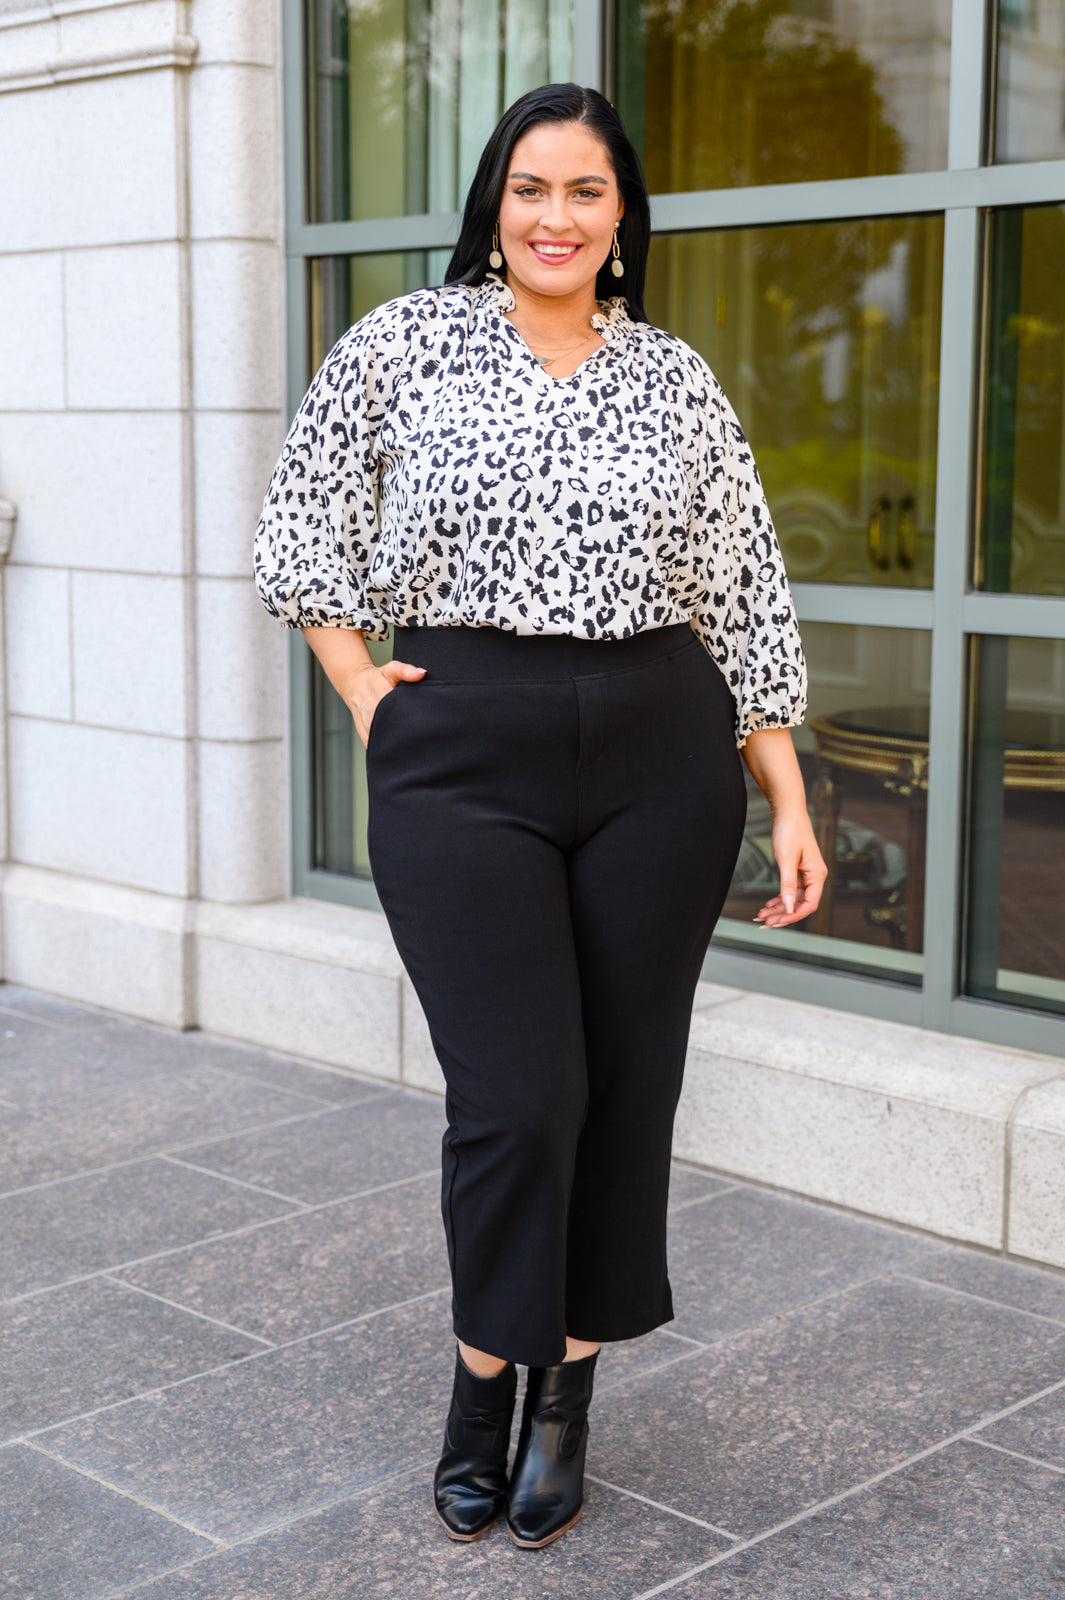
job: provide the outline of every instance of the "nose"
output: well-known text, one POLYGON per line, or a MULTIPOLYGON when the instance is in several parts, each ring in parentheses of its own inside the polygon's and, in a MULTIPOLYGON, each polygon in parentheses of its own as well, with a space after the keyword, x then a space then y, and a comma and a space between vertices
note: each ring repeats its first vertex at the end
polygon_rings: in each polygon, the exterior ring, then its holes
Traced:
POLYGON ((541 225, 555 232, 562 233, 566 232, 570 226, 570 221, 568 207, 568 196, 564 193, 549 193, 546 199, 544 211, 541 220, 541 225))

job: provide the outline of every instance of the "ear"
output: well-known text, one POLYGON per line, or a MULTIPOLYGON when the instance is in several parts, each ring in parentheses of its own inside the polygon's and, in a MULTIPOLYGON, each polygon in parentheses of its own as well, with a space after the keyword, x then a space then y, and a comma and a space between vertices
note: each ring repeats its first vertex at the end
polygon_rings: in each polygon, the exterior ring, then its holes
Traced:
POLYGON ((619 198, 619 204, 615 222, 620 222, 625 212, 625 205, 623 200, 619 198))

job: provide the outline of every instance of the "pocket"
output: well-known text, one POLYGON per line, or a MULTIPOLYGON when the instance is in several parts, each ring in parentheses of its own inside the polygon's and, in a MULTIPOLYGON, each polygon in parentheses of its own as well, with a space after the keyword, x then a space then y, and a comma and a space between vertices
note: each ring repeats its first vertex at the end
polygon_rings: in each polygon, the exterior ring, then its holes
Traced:
POLYGON ((387 692, 376 705, 368 732, 366 748, 366 758, 369 759, 375 743, 375 739, 385 708, 398 692, 398 685, 387 692))

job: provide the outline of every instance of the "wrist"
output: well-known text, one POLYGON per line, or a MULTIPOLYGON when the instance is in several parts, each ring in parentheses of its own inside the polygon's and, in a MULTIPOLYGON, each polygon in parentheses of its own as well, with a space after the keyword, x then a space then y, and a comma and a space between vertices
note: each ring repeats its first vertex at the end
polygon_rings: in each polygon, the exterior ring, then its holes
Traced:
POLYGON ((809 827, 811 825, 806 803, 805 796, 801 795, 769 803, 773 825, 809 827))
POLYGON ((343 697, 349 704, 359 696, 358 684, 368 673, 376 673, 378 669, 372 661, 368 661, 355 667, 350 670, 345 683, 343 697))

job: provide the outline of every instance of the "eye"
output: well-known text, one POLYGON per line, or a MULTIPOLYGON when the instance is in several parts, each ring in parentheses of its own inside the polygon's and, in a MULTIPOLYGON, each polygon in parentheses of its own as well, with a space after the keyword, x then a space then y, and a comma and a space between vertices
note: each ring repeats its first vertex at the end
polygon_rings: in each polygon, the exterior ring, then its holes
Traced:
POLYGON ((516 188, 513 192, 519 197, 534 196, 539 193, 538 189, 534 186, 530 185, 524 185, 516 188))
POLYGON ((596 200, 602 197, 602 191, 598 191, 593 189, 585 189, 577 191, 578 197, 583 197, 596 200))

